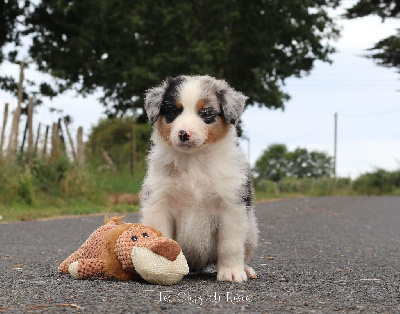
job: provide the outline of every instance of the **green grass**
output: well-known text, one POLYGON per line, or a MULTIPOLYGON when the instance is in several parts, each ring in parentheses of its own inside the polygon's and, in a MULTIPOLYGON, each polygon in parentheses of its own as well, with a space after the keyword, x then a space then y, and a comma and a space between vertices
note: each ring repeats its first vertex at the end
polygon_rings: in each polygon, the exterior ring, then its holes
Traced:
POLYGON ((108 174, 98 174, 94 176, 94 178, 99 186, 101 190, 107 193, 139 193, 143 180, 143 176, 138 175, 133 177, 130 173, 114 174, 108 174))
POLYGON ((111 174, 107 171, 97 172, 79 168, 67 160, 62 160, 52 163, 37 159, 31 167, 16 164, 0 168, 0 222, 9 221, 42 219, 51 217, 103 213, 115 213, 122 214, 139 210, 137 205, 122 204, 112 205, 109 196, 113 193, 130 193, 135 194, 139 192, 143 178, 143 176, 132 177, 127 171, 121 174, 111 174))
POLYGON ((52 204, 45 202, 39 205, 13 204, 8 206, 0 205, 0 212, 2 219, 0 222, 11 221, 28 221, 47 218, 77 215, 84 215, 97 214, 101 213, 105 215, 116 214, 122 214, 133 212, 137 212, 139 208, 139 205, 120 204, 112 205, 93 204, 84 200, 72 200, 66 201, 59 199, 52 204))
POLYGON ((257 203, 261 203, 267 201, 279 199, 292 198, 300 198, 309 196, 309 195, 302 193, 293 193, 295 192, 289 193, 278 193, 278 194, 260 191, 256 191, 255 194, 255 202, 257 203))

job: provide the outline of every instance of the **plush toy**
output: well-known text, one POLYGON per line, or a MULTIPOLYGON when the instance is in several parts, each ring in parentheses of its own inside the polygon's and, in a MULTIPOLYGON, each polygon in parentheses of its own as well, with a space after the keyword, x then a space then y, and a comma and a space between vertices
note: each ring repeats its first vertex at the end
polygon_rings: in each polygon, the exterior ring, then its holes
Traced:
POLYGON ((162 237, 162 233, 153 228, 139 224, 125 223, 121 221, 121 217, 116 217, 104 220, 106 224, 94 231, 79 249, 69 256, 59 267, 59 273, 70 273, 74 278, 81 279, 96 277, 114 277, 120 280, 144 280, 151 283, 163 285, 170 285, 179 282, 189 271, 187 262, 178 243, 173 240, 162 237))

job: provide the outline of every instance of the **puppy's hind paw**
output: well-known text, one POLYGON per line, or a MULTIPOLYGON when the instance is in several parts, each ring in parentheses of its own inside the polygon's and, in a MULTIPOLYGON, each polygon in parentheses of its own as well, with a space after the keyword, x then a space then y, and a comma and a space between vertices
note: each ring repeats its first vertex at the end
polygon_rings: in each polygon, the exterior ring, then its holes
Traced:
POLYGON ((247 275, 243 268, 240 269, 227 267, 228 268, 222 268, 218 270, 217 279, 219 281, 228 281, 240 283, 247 281, 247 275))

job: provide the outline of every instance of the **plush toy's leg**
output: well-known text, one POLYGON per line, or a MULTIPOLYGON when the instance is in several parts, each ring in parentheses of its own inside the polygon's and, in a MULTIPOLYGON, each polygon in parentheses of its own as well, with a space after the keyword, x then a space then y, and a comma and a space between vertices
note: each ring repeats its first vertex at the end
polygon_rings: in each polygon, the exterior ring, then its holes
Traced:
POLYGON ((74 262, 70 264, 68 270, 71 275, 72 276, 77 279, 85 279, 93 277, 102 276, 106 275, 105 274, 105 264, 103 260, 97 259, 81 259, 79 260, 74 262))
POLYGON ((81 250, 80 249, 78 250, 70 255, 70 256, 61 263, 58 269, 60 273, 66 273, 70 272, 68 270, 70 264, 79 259, 81 254, 81 250))

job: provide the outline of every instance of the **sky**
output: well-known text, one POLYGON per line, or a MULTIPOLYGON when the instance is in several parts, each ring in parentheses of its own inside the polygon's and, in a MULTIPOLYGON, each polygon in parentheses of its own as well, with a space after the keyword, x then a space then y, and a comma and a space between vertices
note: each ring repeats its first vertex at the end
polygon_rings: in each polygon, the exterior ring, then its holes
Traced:
MULTIPOLYGON (((362 57, 374 43, 395 33, 396 28, 400 28, 400 20, 386 20, 383 24, 380 18, 372 16, 354 20, 338 20, 338 24, 342 27, 341 38, 331 44, 339 51, 331 57, 333 64, 316 62, 310 75, 300 78, 287 79, 282 89, 291 96, 291 100, 286 103, 284 111, 253 107, 248 107, 242 117, 244 133, 251 141, 241 140, 240 144, 250 157, 252 167, 257 159, 269 145, 276 143, 286 144, 290 150, 300 147, 325 152, 332 156, 334 152, 334 114, 337 113, 338 121, 337 154, 337 176, 355 178, 361 174, 379 168, 390 170, 400 170, 400 74, 393 69, 378 66, 372 60, 362 57)), ((62 108, 64 115, 68 114, 72 116, 71 132, 75 135, 79 126, 83 126, 86 138, 93 126, 104 116, 104 107, 97 101, 98 95, 93 95, 86 98, 79 96, 72 90, 51 100, 44 100, 44 105, 35 110, 34 130, 39 122, 50 125, 58 119, 60 113, 50 113, 48 107, 62 108)), ((10 104, 10 111, 16 107, 17 100, 11 95, 0 91, 0 126, 3 122, 3 109, 6 102, 10 104)), ((0 75, 12 75, 18 78, 19 70, 17 66, 3 63, 0 67, 0 75)), ((28 68, 25 73, 25 77, 32 80, 37 80, 47 76, 28 68)), ((355 1, 345 1, 346 7, 355 1)), ((344 12, 340 9, 335 11, 335 15, 344 12)), ((8 128, 12 122, 9 116, 8 128)))
MULTIPOLYGON (((275 143, 285 143, 291 151, 298 147, 326 152, 332 157, 334 153, 334 113, 338 115, 337 160, 337 176, 355 178, 361 174, 379 168, 390 170, 400 169, 400 74, 393 69, 378 66, 370 59, 361 57, 374 43, 395 33, 395 29, 400 27, 400 20, 383 22, 377 17, 367 17, 360 19, 338 22, 342 27, 342 36, 334 45, 339 52, 332 56, 333 64, 317 62, 311 74, 307 77, 288 79, 283 89, 291 95, 291 99, 285 106, 285 110, 268 110, 256 108, 248 108, 243 115, 245 133, 250 139, 250 159, 252 166, 268 145, 275 143)), ((247 142, 242 141, 241 145, 248 151, 247 142)))

